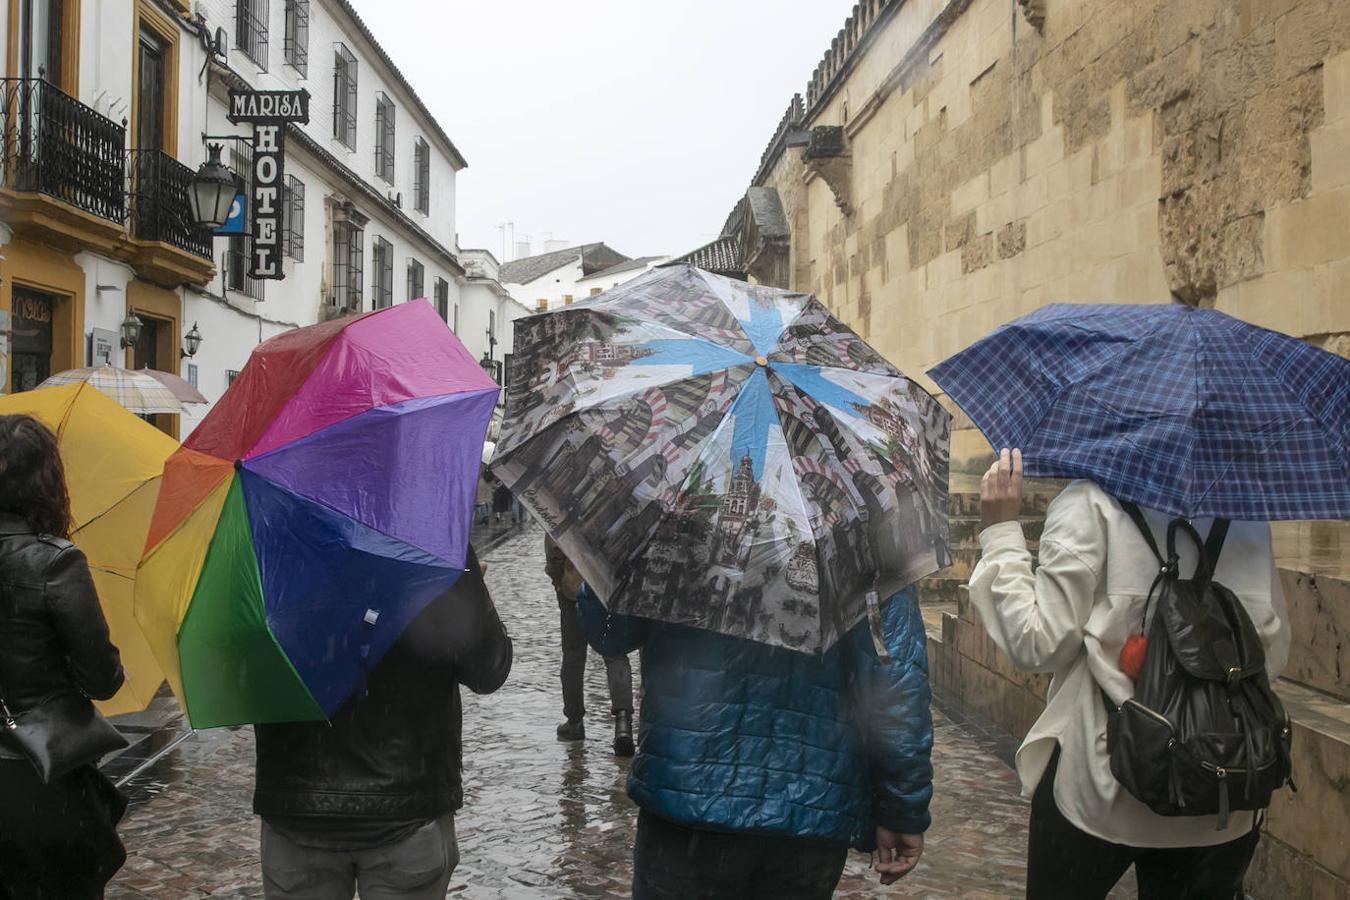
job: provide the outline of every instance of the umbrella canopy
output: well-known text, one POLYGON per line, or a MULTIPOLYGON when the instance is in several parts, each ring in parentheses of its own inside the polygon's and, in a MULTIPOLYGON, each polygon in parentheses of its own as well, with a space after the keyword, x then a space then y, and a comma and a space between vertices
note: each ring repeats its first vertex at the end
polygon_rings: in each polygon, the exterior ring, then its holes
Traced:
POLYGON ((118 646, 127 675, 125 685, 111 700, 97 704, 107 716, 146 709, 165 677, 133 614, 133 582, 156 501, 165 460, 179 447, 176 441, 121 407, 89 385, 83 382, 0 397, 0 415, 28 414, 55 431, 65 469, 74 526, 72 540, 85 553, 114 644, 118 646))
POLYGON ((257 347, 236 381, 169 462, 139 571, 135 613, 195 727, 327 718, 349 697, 417 613, 454 582, 463 570, 484 433, 499 391, 425 300, 284 333, 257 347))
POLYGON ((874 588, 882 598, 947 564, 948 415, 934 399, 895 369, 809 295, 749 285, 686 266, 660 268, 583 303, 518 321, 505 426, 491 467, 551 533, 612 611, 692 625, 806 652, 823 652, 866 613, 866 594, 874 588))
POLYGON ((183 408, 182 403, 169 388, 155 378, 145 373, 106 365, 95 367, 68 370, 52 375, 38 387, 48 387, 76 383, 88 383, 131 412, 143 414, 180 413, 183 408))
POLYGON ((1176 515, 1254 521, 1350 517, 1350 362, 1286 335, 1253 326, 1219 312, 1180 305, 1053 304, 1010 323, 934 367, 929 374, 969 416, 995 448, 1021 447, 1027 475, 1091 479, 1118 498, 1176 515))
POLYGON ((185 404, 204 404, 209 403, 208 399, 195 387, 185 379, 173 373, 147 368, 137 370, 138 374, 148 375, 167 387, 177 400, 185 404))

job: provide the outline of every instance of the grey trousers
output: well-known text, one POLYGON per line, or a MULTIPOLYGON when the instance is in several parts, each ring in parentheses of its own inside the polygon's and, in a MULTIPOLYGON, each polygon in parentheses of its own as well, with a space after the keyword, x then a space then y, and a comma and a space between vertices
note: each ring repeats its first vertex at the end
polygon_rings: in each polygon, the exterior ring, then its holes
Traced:
MULTIPOLYGON (((562 651, 561 680, 565 717, 570 721, 581 721, 585 714, 584 691, 584 676, 588 647, 577 618, 577 602, 559 599, 562 651)), ((616 657, 604 657, 611 703, 611 712, 633 711, 634 707, 631 664, 626 656, 616 657)))
POLYGON ((404 840, 388 846, 359 851, 331 851, 300 846, 262 823, 261 848, 264 894, 266 900, 352 900, 359 888, 361 900, 443 900, 459 858, 453 815, 448 815, 424 826, 404 840))

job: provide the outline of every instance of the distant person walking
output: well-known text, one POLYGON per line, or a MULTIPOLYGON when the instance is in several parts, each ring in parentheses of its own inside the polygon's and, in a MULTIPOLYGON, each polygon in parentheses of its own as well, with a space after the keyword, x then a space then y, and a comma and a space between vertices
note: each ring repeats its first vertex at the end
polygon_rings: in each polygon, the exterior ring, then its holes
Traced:
MULTIPOLYGON (((545 537, 546 571, 552 581, 559 605, 562 660, 560 673, 565 721, 557 727, 558 740, 579 741, 585 738, 584 679, 588 644, 577 619, 577 598, 583 582, 575 567, 552 538, 545 537)), ((635 751, 633 736, 633 715, 634 707, 632 669, 626 653, 604 656, 614 726, 613 753, 620 757, 632 756, 635 751)))
POLYGON ((424 609, 370 673, 366 691, 346 703, 330 721, 258 725, 254 811, 263 818, 261 846, 264 893, 269 900, 351 900, 358 888, 365 900, 441 900, 459 859, 453 814, 463 805, 460 684, 479 694, 490 694, 504 683, 512 664, 512 645, 484 584, 480 563, 470 547, 463 574, 453 586, 424 609))
POLYGON ((494 488, 492 498, 492 509, 495 521, 498 525, 503 521, 503 516, 511 512, 513 504, 513 497, 510 489, 499 481, 497 481, 494 488))
MULTIPOLYGON (((53 741, 76 742, 88 733, 89 697, 108 700, 118 691, 125 679, 118 651, 111 640, 84 554, 67 539, 71 522, 65 477, 55 438, 47 428, 29 416, 0 416, 0 695, 3 717, 24 722, 26 714, 42 708, 55 717, 50 724, 53 741), (68 722, 56 714, 58 704, 84 713, 68 722)), ((95 767, 100 752, 45 784, 23 747, 7 728, 0 728, 0 898, 11 900, 92 900, 103 896, 104 887, 125 861, 126 854, 115 827, 126 809, 126 800, 95 767)))
POLYGON ((494 495, 493 485, 485 468, 478 478, 476 490, 475 507, 475 520, 478 525, 485 526, 489 523, 492 512, 494 495))

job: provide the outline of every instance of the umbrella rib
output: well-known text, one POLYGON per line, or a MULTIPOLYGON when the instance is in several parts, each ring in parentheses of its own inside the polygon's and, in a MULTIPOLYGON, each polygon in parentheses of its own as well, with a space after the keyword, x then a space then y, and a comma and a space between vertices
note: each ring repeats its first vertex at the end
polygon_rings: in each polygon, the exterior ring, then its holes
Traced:
MULTIPOLYGON (((1323 418, 1310 408, 1306 400, 1288 387, 1283 381, 1273 380, 1281 389, 1294 398, 1298 405, 1315 421, 1325 430, 1332 433, 1341 430, 1327 423, 1323 418)), ((1256 355, 1256 348, 1254 344, 1254 335, 1249 328, 1236 329, 1248 345, 1247 350, 1249 358, 1255 363, 1261 362, 1256 355)), ((1350 456, 1344 456, 1346 467, 1350 468, 1350 456)), ((1285 335, 1279 335, 1279 337, 1294 340, 1285 335)))
MULTIPOLYGON (((1022 445, 1021 449, 1025 450, 1031 436, 1036 433, 1064 394, 1070 389, 1078 386, 1105 368, 1118 362, 1122 356, 1140 346, 1142 341, 1153 337, 1164 322, 1164 317, 1160 316, 1150 331, 1141 338, 1121 343, 1120 349, 1110 354, 1092 369, 1086 372, 1077 380, 1056 381, 1056 388, 1052 399, 1043 405, 1040 415, 1035 423, 1014 443, 1022 445)), ((1013 323, 1007 327, 1020 336, 1023 330, 1013 323)), ((1053 473, 1038 470, 1035 474, 1047 477, 1054 477, 1053 473)), ((997 443, 986 434, 986 438, 991 445, 997 443)), ((1035 358, 1035 354, 1027 353, 1028 358, 1035 358)), ((994 447, 995 454, 1002 448, 994 447)))
MULTIPOLYGON (((1297 406, 1304 410, 1306 415, 1329 433, 1333 432, 1333 428, 1308 406, 1304 398, 1291 389, 1281 379, 1271 378, 1271 382, 1294 400, 1297 406)), ((1254 333, 1249 323, 1241 323, 1244 327, 1229 327, 1244 344, 1248 359, 1259 367, 1261 361, 1257 356, 1257 348, 1254 342, 1254 333)), ((1214 478, 1196 498, 1196 505, 1211 493, 1222 479, 1222 474, 1214 478)), ((1262 447, 1268 446, 1294 429, 1294 424, 1268 436, 1262 447)), ((1350 478, 1350 456, 1342 455, 1342 466, 1350 478)), ((1231 470, 1234 463, 1230 460, 1224 472, 1231 470)), ((1200 337, 1198 328, 1196 334, 1198 344, 1200 337)))
POLYGON ((99 521, 114 510, 119 505, 129 499, 139 491, 143 489, 150 481, 144 481, 137 484, 131 491, 115 500, 103 509, 72 530, 72 536, 99 521))
MULTIPOLYGON (((546 431, 578 414, 595 410, 607 404, 625 400, 649 390, 712 375, 719 371, 730 373, 738 370, 751 369, 756 365, 754 360, 747 358, 745 363, 693 374, 682 374, 665 381, 641 382, 630 386, 626 384, 619 392, 605 396, 584 405, 578 405, 542 430, 546 431)), ((505 433, 499 440, 497 454, 508 454, 527 441, 532 441, 543 431, 534 431, 520 437, 515 444, 508 443, 505 433)), ((575 398, 581 397, 576 377, 570 366, 565 377, 556 384, 567 383, 569 395, 575 398)), ((686 338, 678 330, 682 340, 689 340, 719 349, 728 349, 701 338, 686 338)))

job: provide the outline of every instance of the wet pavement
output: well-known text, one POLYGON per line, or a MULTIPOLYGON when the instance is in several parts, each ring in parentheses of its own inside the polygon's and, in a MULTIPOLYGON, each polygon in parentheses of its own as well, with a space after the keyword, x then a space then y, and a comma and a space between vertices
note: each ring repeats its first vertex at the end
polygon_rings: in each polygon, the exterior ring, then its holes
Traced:
MULTIPOLYGON (((560 717, 556 600, 543 570, 542 533, 533 528, 478 535, 480 557, 489 563, 487 581, 516 646, 512 677, 496 695, 484 698, 465 693, 465 806, 457 820, 462 861, 451 884, 451 898, 623 897, 629 894, 631 846, 636 810, 623 792, 628 764, 611 756, 604 667, 594 656, 588 669, 588 739, 582 744, 560 744, 552 733, 560 717)), ((258 823, 249 810, 253 758, 251 729, 201 731, 128 784, 134 803, 121 829, 131 856, 108 890, 108 898, 135 898, 262 897, 258 867, 258 823)), ((862 853, 852 855, 837 897, 1003 898, 1021 896, 1027 810, 1006 760, 1010 744, 968 721, 956 721, 937 712, 935 819, 920 868, 901 884, 882 890, 862 853)), ((162 733, 146 746, 147 753, 169 739, 162 733)))

